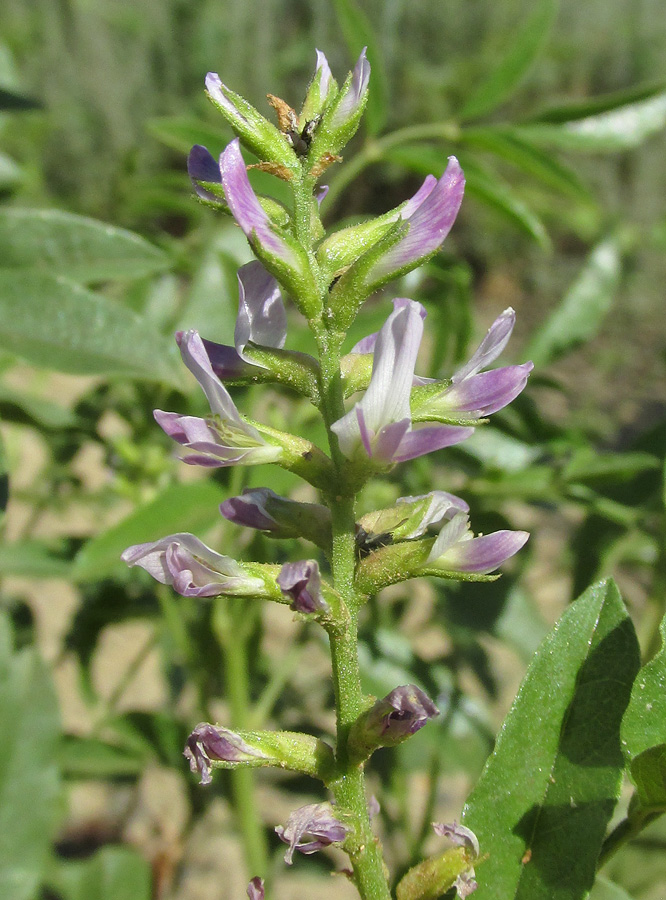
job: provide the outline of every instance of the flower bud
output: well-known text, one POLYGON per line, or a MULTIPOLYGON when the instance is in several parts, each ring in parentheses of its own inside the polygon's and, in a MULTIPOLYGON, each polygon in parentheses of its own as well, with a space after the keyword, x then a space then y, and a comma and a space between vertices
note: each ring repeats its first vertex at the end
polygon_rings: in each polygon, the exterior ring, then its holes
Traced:
POLYGON ((333 843, 338 843, 344 841, 349 828, 333 815, 332 807, 330 803, 325 802, 301 807, 293 812, 289 817, 286 826, 277 826, 275 830, 281 840, 289 845, 284 858, 288 865, 292 864, 294 851, 297 850, 306 855, 312 854, 333 843), (307 841, 307 835, 314 839, 307 841))
POLYGON ((308 159, 314 169, 326 157, 333 158, 351 140, 357 129, 367 101, 370 66, 365 56, 366 48, 364 48, 359 57, 354 68, 333 100, 327 106, 313 136, 308 159))
POLYGON ((414 684, 399 687, 390 692, 385 698, 376 701, 373 706, 359 717, 352 727, 349 737, 349 751, 352 758, 361 761, 366 760, 377 748, 385 746, 395 746, 408 738, 419 730, 432 718, 439 715, 439 710, 423 691, 414 684))
POLYGON ((317 49, 316 54, 317 58, 316 69, 309 86, 299 119, 301 129, 307 128, 308 124, 318 119, 326 107, 337 93, 337 86, 331 72, 326 56, 317 49))
POLYGON ((276 580, 283 594, 291 599, 291 608, 296 611, 307 614, 320 612, 325 613, 329 612, 329 606, 322 595, 319 567, 315 559, 284 564, 276 580))
POLYGON ((264 887, 264 881, 259 877, 254 877, 250 882, 247 889, 247 895, 250 900, 264 900, 265 896, 264 887))
POLYGON ((242 495, 230 498, 221 504, 220 511, 225 518, 239 525, 267 532, 272 537, 284 539, 302 537, 312 542, 324 550, 329 550, 331 542, 331 521, 330 512, 324 505, 298 502, 278 495, 269 488, 244 489, 242 495))

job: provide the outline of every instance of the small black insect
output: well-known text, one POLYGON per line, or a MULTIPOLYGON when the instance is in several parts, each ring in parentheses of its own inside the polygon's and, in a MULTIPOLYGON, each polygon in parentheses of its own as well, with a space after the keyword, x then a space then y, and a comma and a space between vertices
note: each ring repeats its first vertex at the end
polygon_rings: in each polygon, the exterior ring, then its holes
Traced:
POLYGON ((373 551, 389 545, 393 543, 393 538, 391 534, 387 532, 378 534, 368 532, 361 526, 357 524, 355 528, 355 539, 357 555, 361 559, 365 558, 373 551))

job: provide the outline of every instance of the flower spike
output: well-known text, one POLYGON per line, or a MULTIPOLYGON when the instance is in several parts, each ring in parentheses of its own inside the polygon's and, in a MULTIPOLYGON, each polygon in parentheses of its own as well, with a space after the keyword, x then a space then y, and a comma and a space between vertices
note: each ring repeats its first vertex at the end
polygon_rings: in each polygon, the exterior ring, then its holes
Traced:
POLYGON ((415 301, 400 299, 377 336, 370 384, 363 398, 344 416, 332 425, 332 429, 337 435, 342 452, 350 458, 360 453, 384 466, 414 458, 459 442, 470 436, 473 429, 454 426, 437 426, 412 429, 410 406, 410 397, 417 354, 422 336, 425 311, 421 305, 415 301))

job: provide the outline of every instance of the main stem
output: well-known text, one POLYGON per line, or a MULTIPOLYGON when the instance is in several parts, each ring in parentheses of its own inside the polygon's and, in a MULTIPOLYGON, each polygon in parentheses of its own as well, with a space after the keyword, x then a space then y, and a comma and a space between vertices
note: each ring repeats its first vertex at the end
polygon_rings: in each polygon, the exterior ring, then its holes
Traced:
POLYGON ((354 586, 355 554, 355 497, 347 485, 344 470, 345 460, 339 450, 336 437, 329 426, 344 413, 340 374, 340 339, 322 330, 317 334, 321 372, 321 407, 328 433, 332 456, 336 469, 336 482, 328 498, 332 519, 332 547, 331 562, 333 585, 348 607, 350 621, 345 633, 330 634, 330 647, 337 722, 336 747, 338 777, 331 786, 338 807, 351 814, 355 826, 344 845, 352 864, 357 888, 363 900, 391 900, 381 850, 373 834, 368 812, 363 767, 349 761, 347 747, 349 730, 364 708, 364 699, 361 687, 357 643, 358 614, 361 600, 354 586))

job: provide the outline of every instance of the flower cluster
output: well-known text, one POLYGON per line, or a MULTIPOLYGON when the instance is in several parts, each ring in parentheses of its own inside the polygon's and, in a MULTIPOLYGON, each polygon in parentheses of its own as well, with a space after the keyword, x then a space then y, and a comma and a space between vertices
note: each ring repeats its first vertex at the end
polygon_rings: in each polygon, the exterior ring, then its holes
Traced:
MULTIPOLYGON (((122 558, 188 598, 229 596, 275 600, 319 623, 337 642, 369 593, 387 584, 425 574, 482 580, 518 551, 529 537, 520 530, 473 536, 466 501, 440 490, 399 499, 391 508, 372 511, 341 526, 336 505, 344 499, 353 517, 353 498, 373 474, 465 441, 487 417, 510 403, 524 389, 532 363, 488 369, 506 347, 516 320, 512 308, 500 314, 470 359, 447 380, 434 380, 415 374, 427 310, 414 299, 396 298, 383 326, 340 357, 341 342, 364 300, 392 279, 413 269, 438 251, 454 223, 463 198, 464 175, 454 156, 440 179, 429 175, 414 196, 376 220, 324 235, 318 211, 326 192, 315 184, 357 129, 367 98, 370 69, 364 50, 346 81, 339 88, 321 52, 300 114, 279 98, 268 95, 279 122, 273 125, 211 72, 206 79, 207 94, 237 135, 216 160, 206 148, 196 145, 189 154, 188 169, 197 197, 234 218, 258 259, 238 271, 239 305, 232 346, 203 338, 194 330, 175 335, 182 358, 204 393, 210 412, 203 417, 155 409, 155 420, 180 449, 185 464, 207 467, 276 464, 297 474, 321 492, 321 502, 297 502, 266 487, 249 489, 222 502, 221 513, 228 521, 279 538, 305 538, 318 548, 319 558, 288 562, 280 567, 236 561, 213 550, 191 534, 176 534, 128 548, 122 558), (308 398, 323 416, 329 438, 329 454, 304 438, 271 428, 240 414, 227 387, 255 382, 282 383, 308 398), (293 212, 254 192, 240 145, 259 157, 258 167, 290 184, 294 197, 293 212), (320 357, 288 349, 287 313, 283 297, 289 296, 312 330, 320 357), (352 552, 353 583, 336 575, 342 553, 352 552), (345 411, 344 399, 361 393, 345 411)), ((360 876, 363 854, 376 852, 368 835, 369 821, 359 822, 339 801, 334 785, 344 782, 345 766, 360 766, 378 747, 393 746, 410 737, 439 713, 433 701, 416 685, 402 685, 382 699, 360 698, 355 709, 365 709, 346 732, 338 732, 336 751, 309 736, 267 732, 242 733, 202 722, 189 737, 184 754, 205 785, 217 766, 275 765, 305 772, 331 786, 337 805, 323 802, 298 809, 276 833, 288 844, 285 860, 291 864, 295 849, 307 855, 336 842, 369 848, 351 855, 360 876)), ((263 881, 257 878, 247 887, 250 900, 264 897, 263 881)), ((464 872, 456 884, 460 896, 472 890, 464 872)))

